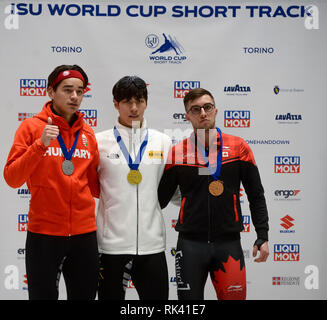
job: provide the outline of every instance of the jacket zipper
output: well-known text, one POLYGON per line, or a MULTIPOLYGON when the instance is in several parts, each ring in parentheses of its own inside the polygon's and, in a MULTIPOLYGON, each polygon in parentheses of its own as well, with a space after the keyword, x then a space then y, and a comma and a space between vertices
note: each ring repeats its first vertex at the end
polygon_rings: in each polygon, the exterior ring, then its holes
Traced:
POLYGON ((237 208, 237 199, 236 194, 233 194, 234 206, 235 221, 238 222, 239 220, 237 208))
POLYGON ((183 224, 183 219, 184 207, 186 199, 186 197, 183 197, 181 204, 180 217, 180 224, 183 224))
MULTIPOLYGON (((72 233, 72 180, 70 176, 69 175, 70 185, 70 209, 69 207, 70 212, 69 221, 70 225, 69 228, 69 232, 68 236, 70 237, 72 233)), ((72 131, 73 130, 69 129, 69 146, 71 146, 71 139, 72 131)))
MULTIPOLYGON (((136 186, 136 205, 137 209, 136 216, 137 220, 136 227, 136 255, 138 255, 138 248, 139 230, 139 207, 138 184, 136 186)), ((136 129, 131 129, 134 130, 135 130, 132 135, 132 140, 134 155, 134 159, 136 159, 135 143, 136 129)))
MULTIPOLYGON (((210 204, 210 194, 208 191, 207 195, 208 194, 207 198, 208 200, 208 243, 212 242, 211 241, 210 239, 210 235, 211 219, 210 204)), ((208 181, 208 188, 209 186, 209 181, 210 183, 209 174, 207 179, 208 181)))
MULTIPOLYGON (((212 242, 211 241, 210 234, 211 224, 211 220, 210 203, 210 194, 207 190, 208 207, 208 243, 212 242)), ((209 157, 209 148, 206 148, 205 151, 206 156, 209 157)), ((209 187, 210 181, 209 174, 207 177, 207 185, 209 189, 209 187)))
POLYGON ((136 233, 137 231, 136 238, 136 255, 138 255, 138 246, 139 230, 139 208, 138 189, 138 185, 136 185, 136 189, 137 203, 137 228, 136 233))

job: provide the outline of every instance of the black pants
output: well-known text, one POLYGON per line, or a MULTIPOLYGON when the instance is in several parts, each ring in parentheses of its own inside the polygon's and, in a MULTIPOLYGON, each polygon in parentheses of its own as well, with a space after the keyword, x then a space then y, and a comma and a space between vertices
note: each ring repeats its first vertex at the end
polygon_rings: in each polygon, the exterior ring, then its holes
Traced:
POLYGON ((62 272, 63 274, 67 292, 67 299, 72 300, 88 300, 95 299, 97 289, 99 265, 96 232, 68 237, 54 236, 45 235, 29 232, 27 232, 26 247, 26 266, 29 300, 57 300, 59 294, 58 289, 59 279, 62 272))
POLYGON ((240 240, 228 240, 212 242, 210 243, 190 240, 179 237, 178 240, 175 258, 176 277, 178 300, 204 300, 204 290, 207 279, 209 273, 216 292, 217 298, 221 300, 244 300, 246 297, 246 277, 243 251, 241 247, 240 240))
POLYGON ((100 260, 100 275, 98 296, 99 300, 125 300, 125 290, 129 279, 131 279, 138 293, 140 300, 168 300, 169 285, 167 264, 165 254, 166 253, 162 252, 161 253, 146 255, 116 255, 102 254, 100 260))

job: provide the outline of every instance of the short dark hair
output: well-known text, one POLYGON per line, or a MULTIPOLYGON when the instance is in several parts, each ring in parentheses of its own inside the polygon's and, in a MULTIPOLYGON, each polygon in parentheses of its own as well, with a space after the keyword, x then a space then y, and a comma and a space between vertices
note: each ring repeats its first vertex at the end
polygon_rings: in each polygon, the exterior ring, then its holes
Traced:
POLYGON ((119 80, 114 86, 112 90, 113 98, 118 102, 119 102, 125 99, 128 101, 132 99, 133 98, 135 98, 139 100, 143 98, 147 103, 148 97, 147 86, 144 80, 140 78, 137 76, 125 76, 119 80))
MULTIPOLYGON (((69 70, 75 70, 81 73, 84 79, 84 86, 83 88, 85 89, 88 83, 88 77, 85 72, 80 66, 76 65, 60 65, 55 68, 48 77, 48 81, 47 86, 48 89, 51 84, 58 76, 62 71, 69 70)), ((55 92, 58 86, 59 86, 60 82, 53 87, 53 88, 55 92)))
POLYGON ((186 110, 187 105, 189 102, 201 97, 201 96, 205 95, 209 95, 213 100, 215 104, 215 101, 213 96, 208 90, 201 88, 196 88, 191 90, 185 95, 183 100, 185 109, 186 110))

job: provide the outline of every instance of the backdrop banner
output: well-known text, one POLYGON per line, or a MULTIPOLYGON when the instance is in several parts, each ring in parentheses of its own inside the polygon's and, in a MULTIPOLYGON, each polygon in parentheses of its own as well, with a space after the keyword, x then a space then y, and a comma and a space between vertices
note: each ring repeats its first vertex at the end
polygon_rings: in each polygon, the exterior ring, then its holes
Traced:
MULTIPOLYGON (((0 80, 2 120, 0 128, 1 149, 0 162, 3 170, 17 129, 21 122, 41 111, 45 102, 49 100, 46 89, 48 76, 56 66, 63 64, 78 64, 87 72, 89 81, 81 107, 86 122, 97 132, 112 128, 117 118, 111 91, 114 84, 124 75, 136 75, 147 81, 149 94, 148 107, 145 114, 149 126, 169 135, 175 144, 192 133, 191 124, 186 120, 182 97, 191 89, 201 87, 213 92, 218 110, 217 125, 223 132, 243 137, 253 151, 265 191, 269 215, 269 257, 266 263, 255 263, 251 253, 256 234, 251 219, 247 197, 242 185, 240 190, 241 206, 245 228, 241 235, 246 264, 247 282, 247 300, 282 300, 327 299, 326 261, 327 255, 324 244, 327 221, 325 203, 327 153, 325 119, 327 119, 326 97, 326 27, 327 1, 198 1, 194 0, 166 1, 97 0, 92 1, 0 1, 0 53, 1 75, 0 80)), ((24 300, 28 298, 25 264, 25 244, 30 194, 25 184, 16 189, 9 187, 2 176, 0 182, 1 212, 0 235, 0 300, 24 300)), ((174 261, 177 233, 174 229, 180 208, 170 203, 163 211, 167 237, 166 255, 168 263, 170 287, 169 300, 177 299, 174 261)), ((209 277, 205 291, 205 300, 216 300, 216 295, 209 277)), ((131 280, 126 291, 126 299, 139 299, 131 280)), ((59 299, 67 299, 64 282, 61 276, 59 299)))

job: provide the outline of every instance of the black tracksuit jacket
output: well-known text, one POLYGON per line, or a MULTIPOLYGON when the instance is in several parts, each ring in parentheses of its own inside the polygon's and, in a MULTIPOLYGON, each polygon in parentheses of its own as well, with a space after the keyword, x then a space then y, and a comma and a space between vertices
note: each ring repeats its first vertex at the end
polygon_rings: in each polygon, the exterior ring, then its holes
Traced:
MULTIPOLYGON (((190 137, 180 142, 172 148, 158 190, 159 201, 162 208, 167 206, 177 187, 179 186, 182 198, 178 221, 175 228, 182 237, 195 240, 212 242, 221 239, 239 239, 243 226, 240 202, 240 185, 242 184, 248 197, 252 221, 257 234, 257 239, 268 240, 268 215, 264 192, 259 173, 251 149, 242 138, 222 133, 223 147, 222 164, 220 178, 224 185, 224 192, 219 196, 214 196, 209 193, 209 185, 213 180, 211 175, 199 174, 199 168, 206 168, 206 162, 197 146, 198 141, 193 133, 190 137)), ((213 150, 219 150, 220 140, 219 133, 208 151, 210 164, 217 163, 217 152, 213 150)))

